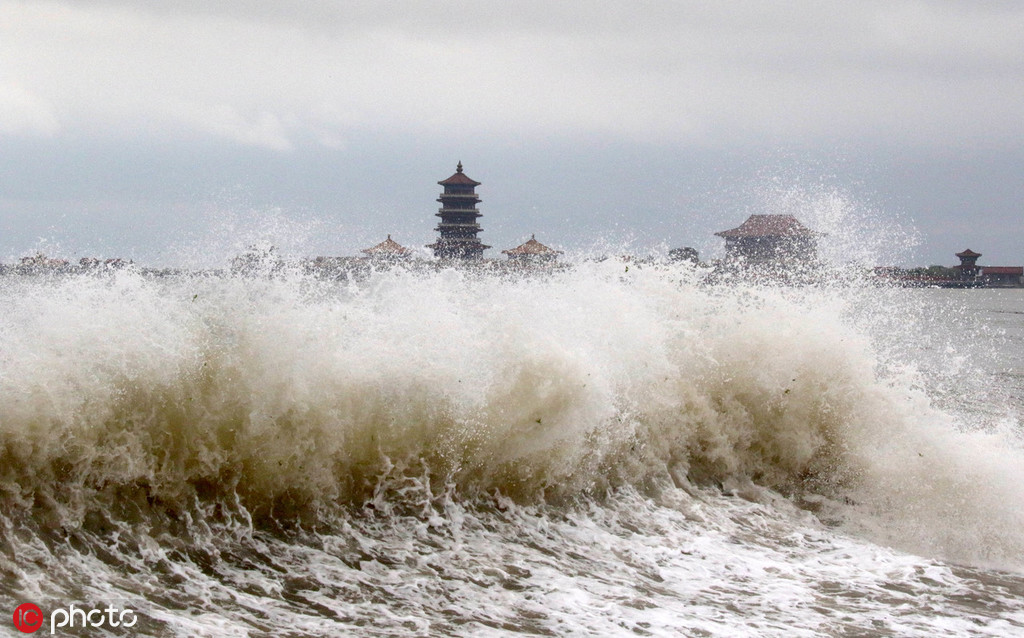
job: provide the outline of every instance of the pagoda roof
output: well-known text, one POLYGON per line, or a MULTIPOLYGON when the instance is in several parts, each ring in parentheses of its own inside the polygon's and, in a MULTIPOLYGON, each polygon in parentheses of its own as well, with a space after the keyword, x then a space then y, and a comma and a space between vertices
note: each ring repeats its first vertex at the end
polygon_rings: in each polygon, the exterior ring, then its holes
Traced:
POLYGON ((973 257, 976 258, 982 256, 982 254, 975 252, 968 248, 962 252, 954 254, 959 258, 969 258, 973 257))
POLYGON ((476 186, 482 183, 473 180, 464 174, 461 160, 457 165, 456 173, 445 180, 437 182, 440 185, 465 185, 476 186))
POLYGON ((714 235, 726 238, 784 237, 818 235, 815 231, 810 230, 792 215, 756 214, 751 216, 737 228, 721 231, 714 235))
POLYGON ((502 254, 513 256, 532 255, 553 255, 562 254, 562 251, 556 250, 546 246, 536 240, 532 233, 530 240, 514 248, 502 251, 502 254))
POLYGON ((390 233, 386 240, 370 248, 362 250, 362 253, 372 256, 405 256, 410 254, 410 250, 402 246, 393 240, 392 241, 390 233))

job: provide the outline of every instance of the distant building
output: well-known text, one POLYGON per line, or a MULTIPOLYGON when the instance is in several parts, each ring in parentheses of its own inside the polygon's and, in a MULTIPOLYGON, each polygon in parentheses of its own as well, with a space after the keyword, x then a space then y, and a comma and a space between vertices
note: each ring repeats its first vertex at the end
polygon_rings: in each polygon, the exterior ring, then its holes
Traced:
POLYGON ((784 265, 796 262, 811 262, 817 259, 817 239, 820 234, 807 228, 792 215, 752 215, 737 228, 714 233, 726 240, 726 260, 753 264, 766 263, 777 265, 784 265))
POLYGON ((387 239, 376 245, 360 251, 369 258, 374 259, 395 260, 408 258, 411 254, 410 250, 393 241, 389 233, 387 239))
POLYGON ((952 268, 954 279, 964 285, 994 287, 1017 287, 1024 284, 1024 266, 978 266, 977 261, 983 254, 967 249, 955 255, 960 259, 960 264, 952 268))
POLYGON ((976 262, 983 255, 968 248, 954 255, 960 259, 960 265, 952 267, 956 271, 959 279, 969 281, 973 281, 978 275, 980 270, 976 262))
POLYGON ((475 192, 475 187, 481 184, 463 173, 463 165, 459 161, 455 175, 437 183, 445 188, 437 200, 442 206, 436 214, 441 220, 435 230, 440 234, 436 242, 427 246, 433 250, 435 257, 446 259, 482 260, 483 251, 491 247, 482 244, 477 235, 482 229, 476 220, 482 216, 475 206, 481 200, 475 192))
POLYGON ((281 272, 285 267, 285 263, 278 253, 275 246, 261 243, 249 246, 246 251, 234 257, 230 264, 230 272, 235 275, 250 276, 264 276, 281 272))
POLYGON ((24 267, 30 268, 53 269, 66 267, 70 264, 67 260, 58 258, 50 258, 42 253, 38 253, 33 256, 22 257, 19 264, 24 267))
POLYGON ((668 254, 670 260, 678 262, 690 262, 694 264, 699 264, 699 252, 694 248, 688 247, 671 249, 668 254))
POLYGON ((537 241, 532 234, 530 240, 514 248, 502 251, 502 253, 508 256, 509 261, 522 262, 548 262, 556 260, 561 251, 550 248, 537 241))
POLYGON ((33 256, 22 257, 19 264, 14 268, 14 272, 22 274, 53 273, 69 272, 70 267, 70 263, 66 260, 58 258, 50 258, 40 252, 33 256))
POLYGON ((1024 281, 1024 266, 989 266, 981 268, 980 277, 984 285, 996 287, 1014 287, 1021 286, 1024 281))

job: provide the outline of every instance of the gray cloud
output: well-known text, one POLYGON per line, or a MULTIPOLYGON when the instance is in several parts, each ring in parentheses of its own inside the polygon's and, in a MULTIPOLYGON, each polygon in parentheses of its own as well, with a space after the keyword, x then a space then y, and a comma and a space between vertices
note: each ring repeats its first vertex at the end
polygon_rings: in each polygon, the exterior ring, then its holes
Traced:
POLYGON ((567 226, 583 224, 597 237, 602 225, 629 219, 646 241, 694 242, 715 229, 697 222, 692 234, 664 220, 717 207, 727 216, 741 215, 750 198, 705 194, 719 174, 749 184, 759 169, 736 165, 738 158, 769 157, 775 147, 821 159, 845 153, 854 159, 837 168, 868 177, 865 196, 919 221, 926 240, 947 243, 966 230, 985 232, 979 241, 1001 242, 1010 255, 1005 222, 1018 216, 1021 194, 1008 177, 1019 174, 1024 130, 1024 8, 1015 2, 605 2, 342 2, 322 0, 6 1, 0 4, 0 139, 7 150, 0 206, 11 251, 55 228, 124 228, 134 209, 150 221, 133 226, 132 245, 158 242, 170 226, 160 218, 242 185, 258 206, 292 205, 352 222, 360 213, 345 197, 369 180, 377 190, 402 188, 395 181, 424 186, 381 203, 395 223, 420 223, 418 207, 432 200, 431 185, 454 159, 479 158, 477 177, 495 192, 489 232, 507 232, 509 242, 546 217, 541 202, 556 202, 567 226), (541 179, 524 164, 546 155, 548 171, 573 174, 564 193, 558 179, 541 179), (625 154, 640 163, 647 179, 639 196, 630 171, 619 168, 625 154), (397 180, 376 184, 375 171, 398 172, 397 180), (964 202, 973 202, 974 223, 963 225, 964 202), (502 230, 500 218, 515 209, 520 217, 502 230), (512 176, 534 181, 528 186, 514 186, 512 176))
POLYGON ((27 130, 54 131, 54 119, 62 128, 118 122, 118 127, 192 129, 238 142, 286 150, 303 137, 338 142, 351 128, 445 126, 545 135, 553 131, 616 135, 636 140, 669 139, 697 144, 740 143, 778 138, 808 140, 878 137, 918 144, 1019 143, 1021 136, 1024 9, 960 3, 790 3, 770 7, 760 3, 517 3, 514 8, 463 3, 205 2, 183 1, 141 4, 136 2, 15 3, 0 10, 8 15, 0 49, 10 64, 4 79, 22 98, 0 106, 27 130))

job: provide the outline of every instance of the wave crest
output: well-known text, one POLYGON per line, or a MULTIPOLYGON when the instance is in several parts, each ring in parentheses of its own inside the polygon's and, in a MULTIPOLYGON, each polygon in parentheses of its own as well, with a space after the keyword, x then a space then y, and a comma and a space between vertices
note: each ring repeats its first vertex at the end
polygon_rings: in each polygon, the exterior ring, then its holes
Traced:
POLYGON ((150 280, 131 272, 49 281, 7 280, 0 291, 8 311, 0 324, 0 486, 8 503, 25 514, 47 508, 66 520, 83 520, 91 510, 162 508, 180 512, 203 502, 233 502, 256 517, 294 518, 319 509, 367 502, 387 482, 396 485, 413 476, 465 498, 496 492, 521 501, 555 501, 602 493, 619 486, 753 483, 789 494, 815 494, 880 502, 892 496, 900 463, 914 465, 930 427, 951 427, 951 419, 931 408, 924 393, 899 376, 882 377, 869 334, 855 326, 842 295, 823 290, 700 286, 689 268, 636 267, 594 262, 538 279, 479 277, 460 271, 379 273, 356 285, 308 279, 183 278, 150 280))

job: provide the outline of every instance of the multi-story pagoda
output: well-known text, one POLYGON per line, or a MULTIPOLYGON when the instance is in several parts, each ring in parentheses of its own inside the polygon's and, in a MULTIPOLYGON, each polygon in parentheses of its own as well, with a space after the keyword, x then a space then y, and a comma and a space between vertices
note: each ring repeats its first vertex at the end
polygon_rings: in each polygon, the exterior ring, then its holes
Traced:
POLYGON ((474 189, 481 183, 473 180, 464 174, 460 161, 455 174, 439 183, 444 189, 437 201, 442 205, 437 215, 441 220, 436 229, 439 234, 438 240, 426 247, 433 249, 435 257, 449 259, 482 259, 483 250, 491 247, 482 244, 477 234, 482 230, 476 219, 482 216, 475 206, 480 200, 474 189))

